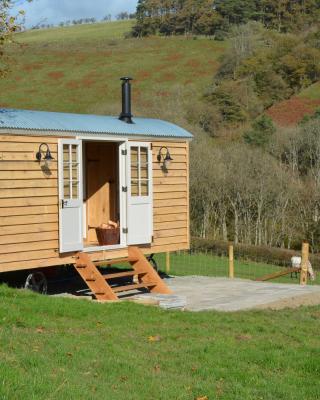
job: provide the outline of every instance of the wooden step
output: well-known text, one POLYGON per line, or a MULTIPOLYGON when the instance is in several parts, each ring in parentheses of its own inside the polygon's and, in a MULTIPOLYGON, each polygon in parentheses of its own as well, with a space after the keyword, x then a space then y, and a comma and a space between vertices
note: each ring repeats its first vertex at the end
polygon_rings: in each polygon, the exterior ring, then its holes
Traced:
POLYGON ((152 287, 157 285, 158 284, 154 282, 151 282, 147 283, 143 283, 127 285, 124 286, 112 287, 113 292, 118 293, 116 292, 121 292, 128 291, 141 288, 145 288, 152 287))
POLYGON ((142 275, 147 273, 147 271, 139 271, 141 272, 133 271, 127 271, 123 272, 106 274, 102 274, 106 280, 114 279, 117 278, 128 277, 138 275, 142 275))
POLYGON ((109 260, 94 262, 94 265, 97 266, 106 266, 118 264, 131 262, 138 261, 136 260, 132 260, 127 257, 125 258, 121 258, 109 260))

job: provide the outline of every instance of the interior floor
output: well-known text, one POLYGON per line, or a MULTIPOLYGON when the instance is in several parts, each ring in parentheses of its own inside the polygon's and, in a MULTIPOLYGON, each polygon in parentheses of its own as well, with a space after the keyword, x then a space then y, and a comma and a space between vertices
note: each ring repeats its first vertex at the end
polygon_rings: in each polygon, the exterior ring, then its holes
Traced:
POLYGON ((84 246, 88 247, 106 245, 113 245, 120 244, 120 239, 115 232, 110 232, 110 243, 99 243, 96 229, 104 225, 109 225, 110 221, 117 224, 118 228, 114 228, 120 232, 120 218, 119 195, 119 144, 111 142, 86 142, 84 148, 84 189, 85 230, 84 246))

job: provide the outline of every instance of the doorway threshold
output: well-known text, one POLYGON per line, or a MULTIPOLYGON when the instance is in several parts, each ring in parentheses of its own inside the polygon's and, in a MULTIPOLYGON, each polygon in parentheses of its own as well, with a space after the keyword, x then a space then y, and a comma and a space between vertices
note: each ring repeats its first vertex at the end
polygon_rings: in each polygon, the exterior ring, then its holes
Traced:
POLYGON ((124 249, 128 247, 127 245, 122 245, 119 244, 115 245, 97 246, 92 246, 84 247, 82 251, 82 252, 86 253, 89 252, 104 251, 108 251, 124 249))

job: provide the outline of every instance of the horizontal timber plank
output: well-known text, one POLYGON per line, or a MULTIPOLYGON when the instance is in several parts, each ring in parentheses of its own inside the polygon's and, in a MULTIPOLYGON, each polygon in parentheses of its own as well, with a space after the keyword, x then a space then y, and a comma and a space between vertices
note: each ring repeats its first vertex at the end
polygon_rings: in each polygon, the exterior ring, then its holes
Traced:
POLYGON ((57 178, 57 171, 51 171, 47 173, 46 173, 39 168, 37 172, 37 170, 31 171, 2 171, 1 168, 1 162, 0 164, 0 180, 16 179, 19 180, 24 179, 22 180, 29 179, 40 179, 57 178))
POLYGON ((10 253, 20 254, 21 252, 30 251, 40 250, 57 249, 59 245, 58 240, 50 240, 48 241, 43 241, 31 242, 23 243, 15 244, 17 243, 11 244, 6 244, 0 245, 0 259, 2 259, 2 255, 6 255, 10 253))
POLYGON ((168 238, 167 237, 163 238, 155 238, 153 244, 154 245, 156 246, 161 245, 184 243, 187 242, 187 237, 186 235, 183 235, 179 236, 175 236, 168 238))
POLYGON ((153 185, 153 192, 156 193, 163 193, 178 192, 182 192, 187 193, 187 185, 185 184, 182 185, 182 184, 171 186, 173 185, 163 185, 155 184, 157 185, 153 185))
POLYGON ((168 199, 166 200, 175 199, 187 198, 187 193, 186 191, 182 191, 180 192, 166 192, 154 193, 153 197, 155 201, 156 200, 163 200, 168 199))
POLYGON ((180 213, 164 214, 158 214, 153 216, 154 223, 161 222, 183 221, 187 221, 188 217, 188 215, 186 211, 184 213, 180 213))
POLYGON ((151 249, 151 252, 154 253, 161 253, 171 251, 169 252, 183 250, 188 250, 190 246, 189 245, 186 241, 181 241, 183 242, 173 244, 153 245, 151 249))
POLYGON ((154 211, 154 216, 172 214, 183 213, 187 213, 187 206, 168 206, 170 207, 165 207, 155 208, 154 211))
POLYGON ((55 214, 35 215, 18 216, 14 216, 0 217, 0 226, 8 226, 17 225, 32 224, 52 222, 58 222, 58 215, 56 212, 55 214))
MULTIPOLYGON (((35 143, 24 142, 24 143, 19 142, 1 141, 0 142, 0 152, 32 152, 37 153, 39 149, 39 144, 40 146, 41 142, 35 143)), ((57 151, 57 143, 52 143, 49 145, 51 153, 56 153, 57 151)))
POLYGON ((0 236, 0 245, 17 243, 25 243, 41 241, 58 240, 59 235, 58 231, 50 231, 50 232, 28 233, 9 235, 0 236))
POLYGON ((46 136, 34 136, 14 135, 10 134, 6 135, 1 133, 0 138, 0 142, 7 142, 28 143, 35 143, 39 145, 44 142, 50 144, 56 144, 58 140, 57 138, 46 136))
POLYGON ((158 222, 154 223, 154 231, 160 231, 169 229, 180 228, 187 228, 187 222, 186 217, 184 220, 178 221, 158 222))
POLYGON ((20 234, 29 233, 36 233, 40 232, 42 233, 47 232, 58 231, 58 222, 48 223, 48 222, 44 224, 42 223, 35 224, 29 223, 31 224, 22 225, 4 226, 0 228, 0 237, 7 236, 11 235, 13 237, 20 234))
MULTIPOLYGON (((186 153, 186 146, 180 147, 174 147, 170 145, 167 145, 168 148, 171 156, 174 158, 175 155, 185 155, 186 153)), ((160 151, 160 146, 153 146, 152 153, 158 155, 159 149, 160 151)), ((167 153, 166 152, 164 149, 163 154, 167 153)))
POLYGON ((170 169, 166 172, 165 172, 161 169, 157 170, 154 170, 153 173, 153 177, 165 177, 163 178, 170 177, 186 177, 187 175, 187 171, 186 169, 182 170, 170 170, 170 169))
POLYGON ((9 262, 21 262, 33 260, 36 260, 37 262, 42 259, 53 258, 58 256, 57 252, 51 249, 47 249, 49 250, 35 250, 31 251, 14 253, 4 254, 0 255, 0 271, 1 269, 1 264, 9 262))
POLYGON ((54 213, 58 214, 58 206, 56 205, 42 206, 33 206, 21 207, 17 207, 16 208, 14 203, 12 207, 6 207, 0 208, 0 217, 11 216, 35 215, 42 214, 40 215, 49 214, 54 214, 54 213))
POLYGON ((152 143, 153 149, 158 149, 158 150, 162 147, 168 147, 168 148, 170 152, 171 148, 177 147, 181 148, 185 148, 187 147, 187 143, 186 141, 176 142, 169 142, 157 141, 153 141, 152 143))
MULTIPOLYGON (((173 161, 171 161, 170 166, 174 164, 175 163, 187 163, 187 158, 186 154, 178 154, 180 155, 175 154, 171 154, 173 161)), ((158 164, 159 166, 159 162, 157 159, 157 152, 153 152, 153 156, 152 158, 153 164, 158 164)))
POLYGON ((1 212, 1 208, 10 207, 27 207, 29 206, 58 205, 58 200, 57 196, 50 196, 48 197, 36 197, 14 198, 0 198, 0 214, 1 212))
POLYGON ((154 239, 163 238, 169 238, 177 236, 187 236, 187 229, 185 228, 172 228, 174 229, 170 229, 157 231, 154 232, 154 239))
MULTIPOLYGON (((0 171, 37 171, 41 170, 41 165, 40 167, 38 161, 37 163, 34 159, 30 161, 1 161, 0 164, 0 171)), ((57 163, 52 163, 50 166, 50 172, 57 171, 57 163)))
POLYGON ((51 178, 53 179, 45 179, 41 178, 43 179, 20 180, 0 180, 0 190, 3 189, 9 189, 36 188, 47 188, 45 187, 53 188, 57 187, 58 183, 57 179, 51 178))
POLYGON ((153 181, 154 186, 159 185, 176 185, 183 184, 187 185, 187 178, 185 177, 163 177, 159 178, 154 178, 153 181))
MULTIPOLYGON (((187 163, 185 162, 172 162, 169 167, 168 169, 169 171, 174 170, 186 170, 187 168, 187 163)), ((158 162, 154 162, 153 165, 153 171, 160 170, 161 170, 161 164, 158 162)))
POLYGON ((173 206, 184 206, 188 204, 188 202, 187 198, 177 198, 179 199, 174 199, 154 200, 154 208, 166 207, 173 206))
POLYGON ((56 188, 23 188, 19 189, 1 189, 0 192, 0 199, 3 198, 11 198, 30 197, 43 197, 54 196, 58 196, 58 189, 56 188))
MULTIPOLYGON (((39 167, 39 163, 36 160, 36 152, 32 153, 16 152, 1 152, 0 150, 0 161, 18 161, 16 162, 25 161, 32 161, 38 164, 39 167)), ((57 154, 53 152, 51 153, 55 160, 57 160, 57 154)), ((57 163, 54 161, 52 161, 51 165, 56 167, 57 169, 57 163)))

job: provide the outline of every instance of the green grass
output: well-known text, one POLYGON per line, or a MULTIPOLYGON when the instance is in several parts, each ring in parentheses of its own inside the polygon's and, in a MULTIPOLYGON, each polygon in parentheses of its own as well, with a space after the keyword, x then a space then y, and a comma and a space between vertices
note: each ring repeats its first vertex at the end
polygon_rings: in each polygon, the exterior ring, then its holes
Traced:
POLYGON ((320 100, 320 82, 318 82, 314 84, 303 90, 299 93, 298 97, 306 98, 312 100, 320 100))
MULTIPOLYGON (((209 253, 196 253, 190 254, 186 252, 179 252, 171 254, 170 258, 171 264, 170 274, 178 276, 199 275, 206 276, 227 277, 229 269, 229 262, 227 257, 222 257, 209 253)), ((279 272, 283 270, 283 268, 277 265, 268 264, 236 259, 234 262, 235 274, 235 278, 250 279, 254 279, 273 273, 279 272)), ((299 279, 295 278, 294 274, 292 279, 290 274, 272 280, 272 282, 287 283, 299 283, 299 279)), ((164 271, 166 262, 165 259, 165 254, 159 254, 154 256, 161 271, 164 271)), ((320 274, 318 273, 315 281, 308 281, 309 284, 320 284, 320 274)))
POLYGON ((298 310, 240 312, 234 313, 203 312, 197 313, 164 311, 157 308, 125 303, 107 304, 96 304, 86 301, 44 297, 28 292, 9 289, 4 286, 0 288, 0 395, 1 400, 24 399, 110 399, 114 400, 123 399, 192 400, 204 395, 211 399, 255 399, 292 399, 316 399, 320 397, 319 374, 320 341, 318 333, 320 318, 320 307, 304 308, 298 310))
POLYGON ((133 21, 117 21, 113 22, 107 22, 91 24, 75 25, 67 27, 59 27, 47 29, 35 30, 31 30, 21 33, 16 36, 19 43, 24 43, 28 44, 37 43, 43 43, 45 42, 50 43, 57 42, 61 43, 67 40, 75 42, 82 41, 108 39, 119 39, 124 38, 125 33, 129 32, 133 24, 133 21))
POLYGON ((15 61, 8 76, 0 81, 1 100, 0 106, 7 107, 67 112, 106 114, 118 114, 120 110, 120 76, 130 75, 135 78, 133 93, 133 110, 135 115, 153 116, 173 120, 179 119, 179 103, 185 102, 191 96, 201 96, 205 87, 209 85, 219 64, 218 59, 228 44, 202 38, 195 40, 179 37, 168 38, 154 37, 143 39, 123 39, 123 33, 130 31, 132 22, 124 21, 26 32, 18 35, 18 42, 23 46, 14 46, 11 51, 15 61))

